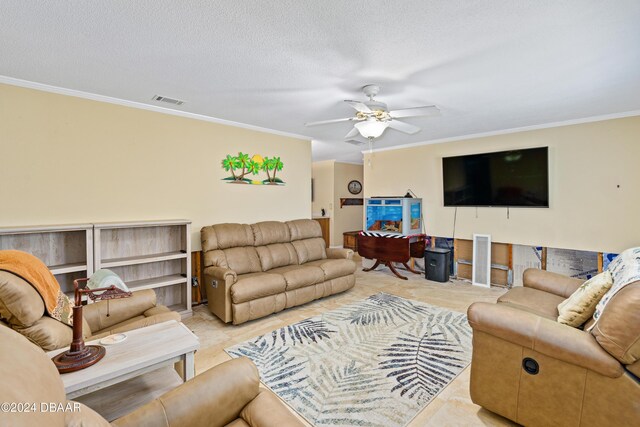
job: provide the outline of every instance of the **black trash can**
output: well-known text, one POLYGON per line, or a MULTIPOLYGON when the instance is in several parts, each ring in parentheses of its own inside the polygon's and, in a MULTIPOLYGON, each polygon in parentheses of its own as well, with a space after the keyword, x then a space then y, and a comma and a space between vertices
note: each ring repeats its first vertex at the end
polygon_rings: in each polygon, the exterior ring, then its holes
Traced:
POLYGON ((441 248, 427 248, 424 255, 425 263, 425 279, 445 283, 449 281, 449 275, 451 260, 451 252, 449 249, 441 248))

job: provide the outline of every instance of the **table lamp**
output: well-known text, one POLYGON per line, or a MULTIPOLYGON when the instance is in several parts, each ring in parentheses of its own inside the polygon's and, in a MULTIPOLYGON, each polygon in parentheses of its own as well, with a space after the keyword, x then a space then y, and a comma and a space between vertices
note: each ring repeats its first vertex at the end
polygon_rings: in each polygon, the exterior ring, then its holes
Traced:
POLYGON ((86 283, 90 281, 90 278, 74 279, 74 292, 75 304, 73 308, 73 338, 70 347, 70 349, 53 357, 52 359, 59 373, 65 373, 77 371, 93 365, 103 358, 106 352, 105 348, 100 345, 85 345, 83 337, 82 321, 82 296, 85 295, 93 301, 99 301, 115 299, 130 297, 132 294, 117 276, 110 272, 108 272, 117 278, 116 283, 105 287, 101 287, 93 288, 86 283))

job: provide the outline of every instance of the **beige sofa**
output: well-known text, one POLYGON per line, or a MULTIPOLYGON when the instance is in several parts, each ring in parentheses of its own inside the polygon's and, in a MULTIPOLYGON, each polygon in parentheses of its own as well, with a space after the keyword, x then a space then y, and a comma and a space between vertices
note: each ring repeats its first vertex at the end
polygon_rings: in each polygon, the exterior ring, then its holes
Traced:
POLYGON ((592 319, 585 324, 584 330, 558 323, 557 305, 571 295, 584 281, 540 270, 528 269, 523 276, 524 287, 515 287, 500 297, 497 304, 473 303, 468 310, 469 322, 473 329, 473 349, 470 391, 473 402, 520 424, 528 426, 623 426, 640 425, 640 281, 629 284, 618 292, 609 302, 595 326, 590 332, 585 331, 594 323, 592 319))
POLYGON ((110 424, 98 414, 85 405, 67 400, 61 378, 51 361, 42 350, 27 341, 23 336, 0 325, 0 376, 2 383, 0 390, 0 401, 5 405, 0 413, 0 425, 15 427, 45 426, 50 427, 77 427, 81 426, 100 427, 225 427, 303 427, 303 423, 297 419, 272 392, 259 389, 259 374, 254 364, 247 358, 234 359, 214 367, 110 424))
MULTIPOLYGON (((20 277, 5 271, 0 271, 0 322, 22 334, 41 348, 47 351, 70 346, 72 339, 72 328, 48 316, 45 312, 45 307, 41 297, 34 287, 20 277)), ((83 309, 83 335, 86 340, 95 340, 114 333, 123 332, 171 320, 181 321, 181 315, 161 305, 156 305, 156 294, 152 289, 133 292, 133 297, 109 301, 103 301, 86 305, 83 309)))
POLYGON ((203 227, 201 231, 202 249, 204 253, 205 279, 209 309, 223 321, 239 324, 347 290, 354 286, 356 265, 352 259, 353 251, 346 249, 326 249, 319 223, 313 220, 302 219, 285 222, 268 221, 249 225, 228 223, 203 227))

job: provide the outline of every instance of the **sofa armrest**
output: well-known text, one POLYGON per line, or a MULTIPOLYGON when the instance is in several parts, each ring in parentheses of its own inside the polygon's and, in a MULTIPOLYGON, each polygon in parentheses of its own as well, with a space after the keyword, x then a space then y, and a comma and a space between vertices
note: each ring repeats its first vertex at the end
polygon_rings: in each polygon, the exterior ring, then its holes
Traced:
POLYGON ((532 268, 527 268, 523 274, 523 285, 526 287, 532 288, 550 293, 567 298, 580 286, 584 283, 585 280, 573 278, 556 273, 550 272, 543 270, 532 268))
POLYGON ((304 427, 304 425, 292 412, 288 410, 282 402, 271 391, 262 390, 255 399, 252 400, 241 412, 240 417, 247 422, 250 426, 273 427, 304 427))
POLYGON ((354 255, 354 251, 350 249, 336 248, 326 248, 327 258, 334 259, 352 259, 354 255))
POLYGON ((259 375, 254 364, 248 358, 239 358, 221 364, 212 368, 129 414, 114 421, 111 425, 121 427, 179 427, 183 426, 196 427, 222 427, 236 419, 245 406, 259 394, 259 375))
POLYGON ((232 313, 231 294, 231 288, 237 280, 237 272, 226 268, 211 266, 205 268, 204 273, 205 286, 209 310, 227 324, 231 322, 233 317, 232 313))
POLYGON ((589 333, 519 309, 501 304, 475 303, 468 308, 468 320, 474 331, 480 331, 504 340, 538 352, 561 361, 591 370, 605 376, 615 378, 621 376, 624 370, 620 363, 600 346, 593 336, 589 333))
POLYGON ((231 283, 235 283, 237 280, 237 273, 233 270, 226 268, 214 266, 206 267, 204 271, 205 275, 211 276, 212 279, 221 281, 225 282, 227 279, 231 279, 231 283))
POLYGON ((146 311, 156 306, 156 293, 151 289, 147 289, 133 292, 131 297, 106 301, 101 301, 83 306, 83 317, 87 322, 92 331, 95 332, 105 329, 135 317, 141 315, 146 311))

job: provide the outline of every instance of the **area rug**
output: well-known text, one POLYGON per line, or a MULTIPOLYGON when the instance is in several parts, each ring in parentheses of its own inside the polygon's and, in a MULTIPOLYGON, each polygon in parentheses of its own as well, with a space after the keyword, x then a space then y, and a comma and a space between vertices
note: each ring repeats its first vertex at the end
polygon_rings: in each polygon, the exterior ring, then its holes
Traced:
POLYGON ((258 366, 262 382, 314 426, 405 426, 445 387, 468 365, 471 359, 471 329, 464 314, 384 293, 379 293, 359 302, 342 307, 265 334, 226 349, 227 353, 233 357, 247 356, 258 366))
POLYGON ((310 423, 317 426, 405 426, 471 362, 471 331, 465 315, 442 308, 380 292, 366 299, 276 330, 226 349, 232 357, 247 356, 257 365, 263 383, 278 395, 310 423))

